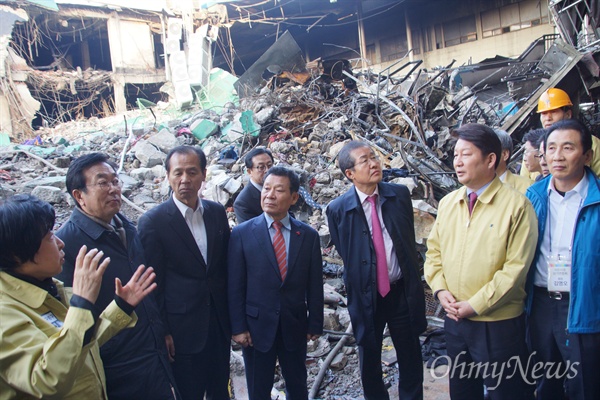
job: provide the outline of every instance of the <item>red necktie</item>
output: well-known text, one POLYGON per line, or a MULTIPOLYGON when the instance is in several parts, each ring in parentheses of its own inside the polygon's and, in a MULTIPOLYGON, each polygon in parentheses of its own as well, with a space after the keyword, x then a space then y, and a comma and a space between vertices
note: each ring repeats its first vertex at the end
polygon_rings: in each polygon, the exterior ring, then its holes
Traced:
POLYGON ((387 266, 385 246, 380 221, 378 216, 376 203, 377 195, 374 195, 367 198, 371 205, 372 236, 373 244, 375 249, 377 270, 377 283, 378 291, 383 298, 390 292, 390 284, 387 266))
POLYGON ((471 192, 468 196, 469 200, 469 205, 468 205, 470 216, 472 213, 472 211, 476 202, 477 198, 477 196, 476 192, 471 192))
POLYGON ((273 226, 276 231, 273 240, 273 245, 282 281, 284 281, 287 273, 287 258, 285 241, 282 232, 281 233, 282 223, 279 221, 274 221, 273 226))

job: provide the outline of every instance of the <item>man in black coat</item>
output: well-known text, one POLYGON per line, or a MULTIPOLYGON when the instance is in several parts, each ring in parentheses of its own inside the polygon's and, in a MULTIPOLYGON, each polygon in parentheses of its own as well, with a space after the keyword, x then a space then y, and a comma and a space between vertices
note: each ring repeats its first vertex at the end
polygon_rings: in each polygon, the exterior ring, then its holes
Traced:
POLYGON ((381 162, 370 147, 363 142, 351 141, 344 146, 338 156, 339 167, 355 187, 331 202, 327 209, 328 223, 332 240, 344 262, 344 275, 348 297, 348 306, 355 337, 359 346, 360 367, 365 399, 390 399, 382 378, 381 350, 384 328, 387 323, 398 358, 399 376, 399 398, 404 399, 423 399, 423 372, 419 336, 426 328, 424 293, 418 269, 414 232, 414 217, 409 191, 405 186, 383 183, 381 162))
POLYGON ((229 399, 228 389, 230 345, 230 329, 227 302, 227 249, 230 233, 227 217, 223 206, 218 203, 199 198, 199 192, 206 173, 206 157, 200 148, 181 146, 171 150, 166 159, 167 177, 174 195, 164 203, 147 212, 140 218, 138 227, 148 263, 154 267, 157 275, 158 288, 156 292, 162 319, 167 328, 166 342, 173 365, 176 382, 184 400, 207 399, 229 399))
POLYGON ((249 177, 249 182, 239 194, 234 202, 233 206, 237 222, 239 224, 257 216, 262 214, 261 201, 261 192, 264 179, 266 173, 273 165, 274 160, 271 151, 263 147, 257 147, 247 153, 244 161, 249 177))
MULTIPOLYGON (((121 183, 116 173, 116 166, 105 154, 91 153, 78 158, 70 165, 66 178, 67 190, 77 204, 69 219, 56 234, 64 243, 65 260, 63 270, 57 277, 68 287, 72 287, 76 257, 83 244, 89 249, 97 248, 104 253, 104 258, 110 258, 110 263, 105 272, 96 305, 100 309, 104 309, 114 299, 116 277, 123 282, 128 282, 140 264, 146 264, 141 242, 132 223, 119 213, 121 205, 121 183)), ((123 331, 103 345, 100 350, 106 377, 108 398, 117 400, 146 399, 162 400, 179 398, 164 344, 165 328, 159 317, 158 309, 154 296, 148 296, 136 307, 138 321, 134 328, 123 331)))

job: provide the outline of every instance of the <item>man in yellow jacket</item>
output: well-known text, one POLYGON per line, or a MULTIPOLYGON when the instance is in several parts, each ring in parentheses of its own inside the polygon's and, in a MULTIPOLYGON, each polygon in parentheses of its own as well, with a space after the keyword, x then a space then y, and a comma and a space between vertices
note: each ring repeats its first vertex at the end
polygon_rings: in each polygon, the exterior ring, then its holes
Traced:
POLYGON ((526 294, 524 288, 527 272, 534 255, 537 236, 536 216, 531 204, 523 195, 500 181, 495 172, 501 153, 500 141, 492 129, 481 124, 466 124, 454 132, 458 138, 454 152, 454 165, 459 181, 465 186, 449 194, 440 201, 437 218, 428 240, 425 267, 425 278, 446 312, 444 327, 450 364, 450 396, 454 399, 483 399, 484 383, 492 399, 533 399, 533 386, 517 367, 516 359, 526 368, 528 357, 525 341, 524 299, 526 294))
POLYGON ((124 328, 134 326, 137 320, 133 310, 156 286, 152 268, 139 268, 127 285, 122 286, 120 279, 115 281, 116 293, 115 299, 100 315, 94 304, 97 298, 103 274, 111 260, 107 259, 100 263, 103 253, 94 248, 88 252, 86 246, 82 247, 78 254, 72 295, 69 301, 61 282, 51 278, 62 270, 64 243, 52 232, 56 215, 49 204, 29 195, 17 195, 0 204, 0 399, 107 399, 103 367, 98 347, 124 328))

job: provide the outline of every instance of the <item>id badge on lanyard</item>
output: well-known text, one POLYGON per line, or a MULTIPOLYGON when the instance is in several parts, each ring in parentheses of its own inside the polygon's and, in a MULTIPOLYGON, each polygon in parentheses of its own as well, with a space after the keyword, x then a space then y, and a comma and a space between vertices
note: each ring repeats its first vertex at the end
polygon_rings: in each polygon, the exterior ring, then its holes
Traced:
POLYGON ((559 254, 557 255, 552 254, 547 258, 548 270, 548 291, 553 292, 570 292, 571 286, 571 257, 559 254))

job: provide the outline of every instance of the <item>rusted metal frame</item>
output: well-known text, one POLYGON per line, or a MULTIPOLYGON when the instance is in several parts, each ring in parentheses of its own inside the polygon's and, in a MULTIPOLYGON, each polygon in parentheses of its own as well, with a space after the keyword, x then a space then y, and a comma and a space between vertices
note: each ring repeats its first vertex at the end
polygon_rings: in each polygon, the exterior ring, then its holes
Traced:
MULTIPOLYGON (((414 91, 415 95, 422 89, 427 86, 433 83, 439 77, 443 74, 448 72, 448 71, 452 66, 455 62, 454 58, 447 66, 443 68, 435 75, 424 84, 421 86, 416 90, 414 91)), ((408 93, 411 94, 411 92, 408 93)))
MULTIPOLYGON (((380 79, 382 74, 377 74, 377 97, 375 107, 376 105, 376 111, 379 115, 379 103, 380 83, 381 83, 380 79)), ((392 72, 387 74, 386 79, 386 85, 388 85, 391 80, 391 76, 403 69, 412 62, 409 62, 392 72)), ((395 62, 382 71, 387 71, 397 64, 401 62, 409 55, 412 50, 411 48, 400 60, 395 62)), ((423 61, 419 60, 420 62, 407 74, 405 78, 409 76, 414 70, 423 61)))
MULTIPOLYGON (((397 140, 403 143, 408 146, 408 145, 412 145, 418 147, 424 151, 427 155, 426 159, 431 160, 438 164, 444 171, 450 174, 455 173, 452 171, 447 171, 447 166, 440 161, 438 157, 432 154, 431 149, 427 146, 417 142, 404 138, 400 136, 388 133, 382 132, 381 131, 381 135, 397 140)), ((403 160, 412 166, 412 164, 403 156, 403 160)), ((401 149, 402 151, 406 151, 402 148, 401 149)))
MULTIPOLYGON (((399 72, 403 69, 412 64, 414 64, 412 68, 410 70, 404 77, 399 79, 399 83, 401 83, 407 80, 410 76, 423 62, 423 60, 417 60, 413 61, 410 61, 405 64, 399 68, 391 72, 387 77, 391 79, 392 76, 399 72)), ((408 55, 412 50, 412 48, 403 58, 403 59, 407 57, 408 55)))
MULTIPOLYGON (((501 126, 501 129, 505 131, 510 135, 528 118, 531 111, 537 106, 537 102, 542 93, 546 90, 553 87, 568 74, 581 59, 584 55, 575 49, 565 44, 559 44, 559 49, 567 54, 570 58, 569 62, 566 63, 554 73, 551 78, 539 85, 537 89, 532 92, 525 102, 517 112, 501 126)), ((558 45, 559 41, 556 42, 558 45)))

